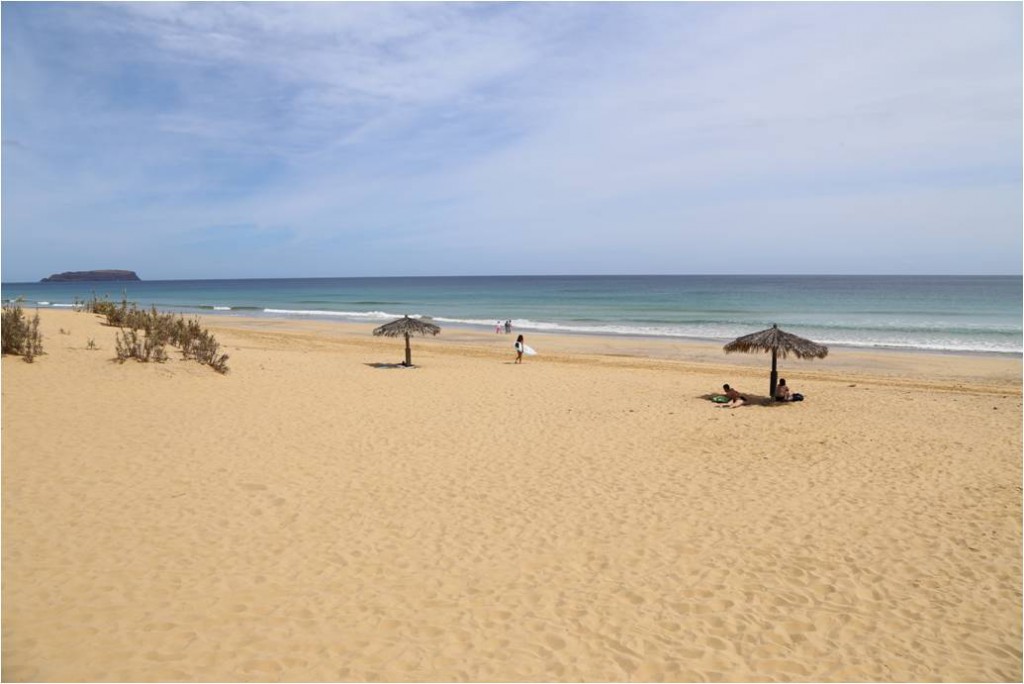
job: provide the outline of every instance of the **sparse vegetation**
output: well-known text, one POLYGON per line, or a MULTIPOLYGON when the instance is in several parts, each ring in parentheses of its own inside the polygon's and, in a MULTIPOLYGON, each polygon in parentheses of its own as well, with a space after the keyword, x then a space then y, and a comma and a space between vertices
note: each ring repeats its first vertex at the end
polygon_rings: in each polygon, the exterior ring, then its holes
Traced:
POLYGON ((197 319, 193 319, 186 322, 179 317, 177 324, 184 324, 176 327, 180 347, 184 358, 193 358, 200 363, 210 366, 219 372, 224 373, 228 370, 226 364, 228 356, 219 352, 219 344, 210 332, 201 328, 197 319))
POLYGON ((8 303, 3 305, 2 312, 2 325, 0 325, 0 338, 2 338, 2 353, 22 356, 25 361, 31 363, 36 356, 43 353, 42 336, 39 329, 40 321, 38 311, 31 320, 27 319, 20 305, 16 303, 8 303))
POLYGON ((166 346, 178 347, 184 359, 193 359, 223 374, 228 371, 228 355, 219 353, 219 344, 211 333, 201 327, 197 319, 185 320, 182 316, 158 312, 154 306, 148 311, 140 309, 124 297, 119 304, 95 298, 82 304, 82 310, 104 315, 108 325, 121 328, 116 340, 117 359, 122 362, 130 358, 145 362, 163 362, 167 360, 166 346))
MULTIPOLYGON (((80 303, 81 310, 102 315, 106 317, 108 325, 120 327, 124 325, 129 309, 129 303, 125 295, 122 296, 122 300, 120 304, 116 304, 105 297, 102 299, 97 298, 94 293, 93 299, 80 303)), ((80 304, 76 300, 76 305, 80 304)), ((131 304, 133 308, 136 306, 131 304)))
POLYGON ((133 358, 143 362, 156 362, 161 363, 167 360, 167 356, 164 346, 156 336, 144 333, 140 334, 138 330, 131 328, 122 328, 116 338, 115 345, 117 357, 120 362, 133 358))
MULTIPOLYGON (((121 329, 116 338, 116 355, 119 362, 134 359, 143 362, 164 362, 168 359, 167 346, 178 347, 183 359, 192 359, 223 374, 228 372, 228 355, 220 352, 220 345, 209 331, 201 327, 198 319, 185 320, 182 316, 158 312, 154 306, 149 310, 141 310, 124 296, 119 304, 106 299, 97 299, 94 294, 93 299, 85 302, 75 301, 76 310, 104 315, 107 324, 121 329)), ((38 311, 30 320, 26 316, 18 300, 2 305, 2 354, 21 355, 28 363, 43 352, 38 311)), ((87 350, 100 349, 91 337, 87 343, 87 350)), ((60 335, 71 335, 70 331, 60 328, 60 335)))

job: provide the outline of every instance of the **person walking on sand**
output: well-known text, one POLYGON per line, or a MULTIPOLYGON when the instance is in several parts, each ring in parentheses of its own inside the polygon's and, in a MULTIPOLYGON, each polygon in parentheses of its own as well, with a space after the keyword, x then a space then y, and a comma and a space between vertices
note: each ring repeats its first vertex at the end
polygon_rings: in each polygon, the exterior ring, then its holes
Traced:
POLYGON ((496 321, 495 332, 496 334, 500 334, 502 325, 500 321, 496 321))
POLYGON ((734 389, 728 384, 724 384, 723 388, 725 395, 730 401, 724 404, 720 404, 718 408, 735 408, 743 405, 747 402, 747 398, 734 389))
POLYGON ((514 346, 516 353, 515 364, 521 364, 523 355, 525 348, 524 336, 522 334, 518 335, 518 336, 514 346))

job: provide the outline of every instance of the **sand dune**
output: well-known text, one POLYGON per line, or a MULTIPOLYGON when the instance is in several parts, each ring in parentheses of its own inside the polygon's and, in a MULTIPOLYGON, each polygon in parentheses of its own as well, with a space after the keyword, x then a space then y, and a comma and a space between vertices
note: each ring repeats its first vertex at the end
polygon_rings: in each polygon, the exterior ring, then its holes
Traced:
POLYGON ((786 361, 783 375, 809 399, 801 404, 718 409, 702 397, 727 382, 755 395, 768 389, 764 356, 724 356, 718 346, 654 341, 529 336, 541 355, 514 366, 509 336, 445 330, 439 338, 413 340, 413 369, 374 367, 402 359, 402 340, 372 338, 368 326, 206 318, 230 356, 228 376, 175 358, 165 364, 113 363, 114 332, 86 313, 42 311, 46 353, 33 364, 3 358, 3 679, 9 681, 1021 681, 1021 359, 833 351, 823 362, 786 361))

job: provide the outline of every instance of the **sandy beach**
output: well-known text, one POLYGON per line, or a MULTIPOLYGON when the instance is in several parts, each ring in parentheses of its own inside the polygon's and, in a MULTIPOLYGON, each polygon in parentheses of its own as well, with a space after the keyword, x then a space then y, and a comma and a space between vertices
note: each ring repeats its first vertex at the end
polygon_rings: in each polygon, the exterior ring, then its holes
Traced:
POLYGON ((45 354, 29 365, 16 357, 2 358, 3 590, 2 678, 6 681, 1022 681, 1022 411, 1020 357, 833 350, 824 361, 782 360, 781 374, 806 402, 719 409, 705 398, 727 382, 754 398, 767 394, 769 359, 764 355, 724 355, 720 345, 653 340, 527 335, 540 354, 514 366, 511 336, 444 329, 439 337, 413 339, 413 368, 398 368, 404 341, 371 336, 371 326, 276 319, 203 318, 230 357, 227 376, 176 357, 164 364, 114 363, 115 332, 90 313, 41 310, 45 354))

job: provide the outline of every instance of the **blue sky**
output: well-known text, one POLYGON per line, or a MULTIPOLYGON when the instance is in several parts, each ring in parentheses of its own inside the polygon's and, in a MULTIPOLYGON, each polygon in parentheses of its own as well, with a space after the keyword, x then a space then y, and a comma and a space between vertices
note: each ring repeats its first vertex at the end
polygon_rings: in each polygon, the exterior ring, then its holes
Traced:
POLYGON ((28 282, 65 269, 128 268, 145 279, 418 275, 712 273, 853 273, 1020 274, 1022 257, 1022 78, 1021 3, 2 3, 2 280, 28 282))

